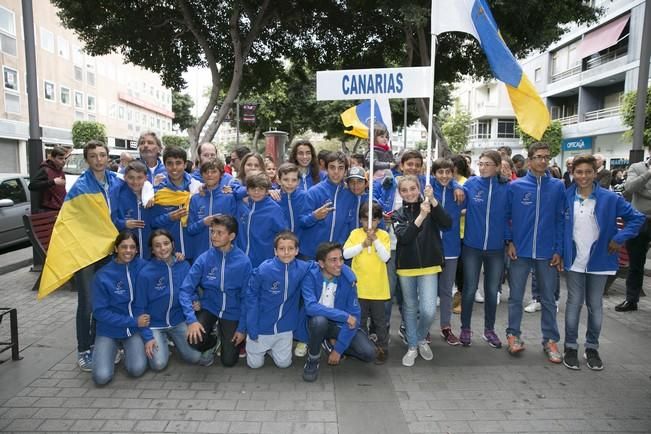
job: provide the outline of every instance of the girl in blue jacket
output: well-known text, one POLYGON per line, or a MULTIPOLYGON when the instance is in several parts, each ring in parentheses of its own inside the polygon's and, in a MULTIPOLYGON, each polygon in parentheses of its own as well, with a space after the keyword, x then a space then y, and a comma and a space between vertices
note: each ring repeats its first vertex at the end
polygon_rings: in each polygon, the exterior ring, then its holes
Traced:
POLYGON ((291 150, 290 156, 288 161, 296 165, 299 169, 299 183, 298 188, 306 192, 313 186, 317 184, 326 178, 326 174, 320 170, 317 154, 312 144, 307 140, 300 140, 295 142, 291 150))
POLYGON ((96 334, 93 359, 92 378, 96 385, 108 384, 114 376, 114 363, 119 345, 125 349, 125 366, 128 374, 134 377, 142 376, 148 366, 140 329, 149 325, 149 315, 143 314, 141 308, 134 303, 136 296, 136 277, 145 262, 138 257, 138 239, 134 232, 126 230, 119 233, 115 241, 115 254, 112 261, 99 270, 95 276, 92 284, 93 306, 93 315, 96 321, 96 334))
POLYGON ((603 370, 603 364, 598 351, 603 314, 603 293, 608 275, 614 275, 618 268, 618 255, 620 248, 626 240, 635 237, 644 223, 646 217, 634 209, 623 197, 603 188, 596 181, 596 161, 593 155, 581 155, 574 158, 572 167, 574 184, 566 191, 565 221, 563 259, 566 272, 568 294, 565 316, 565 343, 563 363, 570 369, 580 370, 578 355, 578 330, 582 304, 586 304, 588 313, 584 356, 590 370, 603 370), (618 231, 616 218, 624 219, 624 228, 618 231))
POLYGON ((488 150, 480 154, 479 169, 480 176, 469 178, 463 186, 466 197, 466 214, 462 256, 464 280, 464 286, 462 295, 461 330, 459 338, 463 346, 471 346, 471 324, 472 310, 482 265, 484 269, 484 286, 485 296, 484 313, 485 317, 483 339, 491 346, 495 348, 501 347, 501 342, 494 330, 498 291, 504 264, 505 239, 511 239, 508 224, 510 217, 508 213, 508 182, 500 177, 501 157, 497 151, 488 150))
POLYGON ((152 232, 150 239, 150 246, 152 253, 152 259, 142 269, 136 282, 143 299, 137 303, 143 306, 146 313, 150 315, 150 325, 143 333, 146 342, 145 347, 150 366, 153 370, 160 371, 166 367, 169 359, 168 339, 172 339, 182 359, 188 363, 194 364, 209 365, 213 362, 212 353, 208 354, 202 358, 202 353, 191 347, 187 340, 187 326, 179 298, 180 289, 185 276, 189 274, 190 266, 186 261, 176 259, 174 252, 174 241, 172 236, 167 230, 157 229, 152 232))

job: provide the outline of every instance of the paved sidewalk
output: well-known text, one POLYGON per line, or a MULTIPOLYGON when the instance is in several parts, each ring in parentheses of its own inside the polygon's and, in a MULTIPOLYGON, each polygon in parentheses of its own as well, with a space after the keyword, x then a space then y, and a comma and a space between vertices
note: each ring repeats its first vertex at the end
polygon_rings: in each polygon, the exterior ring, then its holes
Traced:
MULTIPOLYGON (((366 365, 350 359, 334 370, 323 364, 318 382, 308 385, 301 380, 302 360, 295 360, 294 366, 284 371, 268 365, 257 371, 248 369, 242 361, 230 370, 217 365, 206 368, 183 365, 176 357, 166 371, 157 374, 149 372, 139 379, 129 379, 121 367, 113 382, 105 387, 94 387, 89 375, 76 368, 74 316, 77 295, 65 288, 38 303, 30 289, 36 277, 27 267, 0 277, 0 304, 18 307, 22 361, 12 362, 8 352, 0 354, 0 432, 134 432, 299 433, 538 432, 651 432, 651 297, 642 298, 638 312, 623 314, 614 312, 614 305, 623 299, 623 280, 616 281, 606 302, 601 351, 606 370, 594 373, 584 366, 577 372, 546 362, 539 344, 539 314, 524 314, 523 335, 528 348, 518 359, 486 345, 480 338, 484 307, 476 303, 473 318, 476 334, 471 348, 449 347, 434 333, 434 362, 417 361, 413 368, 403 368, 400 363, 404 348, 395 334, 392 338, 390 360, 385 366, 366 365)), ((506 293, 496 315, 498 332, 503 337, 507 316, 506 293)), ((8 320, 0 325, 0 341, 8 334, 8 320)), ((562 332, 564 296, 558 321, 562 332)), ((651 295, 651 279, 647 278, 647 293, 651 295)), ((459 317, 453 317, 454 327, 458 329, 459 317)))

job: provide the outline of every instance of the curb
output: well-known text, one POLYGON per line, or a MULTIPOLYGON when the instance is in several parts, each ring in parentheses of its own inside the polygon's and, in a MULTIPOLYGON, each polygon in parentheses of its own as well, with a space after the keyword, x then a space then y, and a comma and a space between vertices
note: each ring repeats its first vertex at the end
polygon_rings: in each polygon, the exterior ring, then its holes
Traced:
POLYGON ((32 258, 28 258, 19 261, 0 266, 0 274, 3 274, 10 273, 19 269, 30 266, 34 263, 32 258))

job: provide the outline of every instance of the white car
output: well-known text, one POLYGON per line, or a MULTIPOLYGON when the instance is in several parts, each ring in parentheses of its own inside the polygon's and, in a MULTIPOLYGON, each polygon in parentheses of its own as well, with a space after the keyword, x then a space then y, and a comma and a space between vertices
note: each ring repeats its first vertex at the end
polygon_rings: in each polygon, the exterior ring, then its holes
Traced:
POLYGON ((28 189, 29 179, 28 175, 13 173, 0 173, 0 248, 3 248, 29 241, 23 223, 23 215, 30 213, 30 193, 28 189))

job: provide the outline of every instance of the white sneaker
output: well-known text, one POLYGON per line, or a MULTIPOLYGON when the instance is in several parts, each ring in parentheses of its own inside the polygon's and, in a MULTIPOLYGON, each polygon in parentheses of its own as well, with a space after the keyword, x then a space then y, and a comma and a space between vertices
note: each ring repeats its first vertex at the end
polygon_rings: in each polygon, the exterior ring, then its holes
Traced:
POLYGON ((415 348, 410 348, 402 358, 402 362, 403 366, 409 367, 413 366, 418 355, 418 350, 415 348))
POLYGON ((294 355, 297 357, 304 357, 307 353, 307 344, 302 342, 298 342, 294 350, 294 355))
POLYGON ((542 306, 541 303, 535 300, 532 300, 529 305, 527 305, 524 309, 525 312, 530 313, 534 313, 541 310, 542 306))
POLYGON ((501 293, 499 292, 497 294, 497 298, 496 303, 498 306, 501 302, 501 293))
POLYGON ((434 356, 430 347, 426 342, 425 342, 418 345, 418 352, 423 359, 428 361, 432 360, 434 356))
POLYGON ((476 303, 484 303, 484 296, 477 290, 475 293, 475 297, 474 299, 476 303))
POLYGON ((440 305, 440 299, 441 298, 437 297, 436 304, 437 307, 441 306, 440 305))

